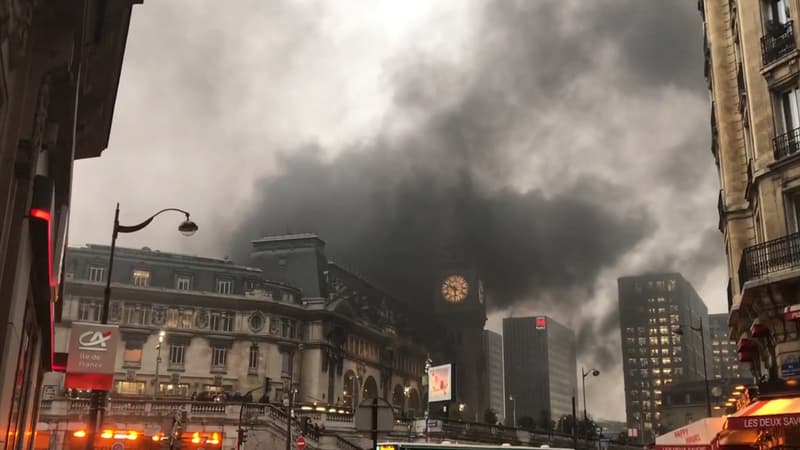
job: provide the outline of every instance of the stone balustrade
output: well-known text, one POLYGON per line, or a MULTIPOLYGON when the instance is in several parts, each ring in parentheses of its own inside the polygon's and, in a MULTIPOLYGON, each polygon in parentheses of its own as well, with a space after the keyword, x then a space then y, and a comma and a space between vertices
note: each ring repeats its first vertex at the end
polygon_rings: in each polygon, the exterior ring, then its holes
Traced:
MULTIPOLYGON (((238 423, 240 412, 246 422, 269 420, 279 423, 285 423, 287 419, 286 412, 281 407, 269 404, 244 404, 244 411, 240 402, 191 402, 163 399, 148 399, 112 398, 107 403, 107 416, 121 418, 160 418, 173 416, 177 413, 184 414, 187 420, 199 419, 208 420, 216 419, 228 423, 238 423)), ((55 418, 64 417, 88 417, 90 403, 89 399, 74 399, 58 398, 42 401, 41 412, 43 416, 55 418)), ((354 422, 352 414, 312 411, 305 411, 298 408, 295 412, 295 418, 309 417, 314 425, 326 430, 337 431, 354 431, 354 422)))

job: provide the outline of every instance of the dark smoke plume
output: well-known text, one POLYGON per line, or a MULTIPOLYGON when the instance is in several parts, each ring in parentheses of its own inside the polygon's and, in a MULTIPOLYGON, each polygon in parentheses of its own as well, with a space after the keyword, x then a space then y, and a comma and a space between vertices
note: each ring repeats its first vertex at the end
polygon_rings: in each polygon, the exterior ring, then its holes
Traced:
MULTIPOLYGON (((236 258, 246 261, 250 240, 264 235, 291 232, 316 232, 327 242, 329 256, 358 270, 408 303, 423 308, 431 297, 433 280, 445 247, 476 264, 488 288, 490 307, 497 311, 532 304, 541 312, 558 311, 562 317, 572 317, 582 351, 609 368, 619 363, 617 312, 600 310, 597 317, 574 318, 594 293, 600 272, 611 267, 657 229, 653 217, 625 183, 618 183, 572 170, 577 162, 570 135, 559 135, 555 145, 544 114, 551 107, 575 102, 573 86, 589 74, 611 66, 620 73, 613 86, 593 86, 600 91, 644 93, 668 87, 702 95, 702 68, 687 69, 700 52, 693 7, 676 3, 604 2, 604 7, 577 2, 588 10, 572 15, 562 2, 514 2, 504 1, 488 2, 470 63, 442 62, 423 53, 409 53, 393 61, 393 105, 384 120, 384 127, 371 139, 340 150, 333 159, 322 158, 328 152, 313 143, 302 149, 287 149, 279 174, 260 180, 250 212, 230 241, 236 258), (516 188, 527 167, 535 167, 534 177, 548 181, 535 188, 516 188), (616 65, 601 62, 615 53, 600 51, 611 46, 618 49, 616 65), (652 37, 652 30, 661 30, 665 33, 652 37)), ((687 177, 686 171, 711 161, 696 148, 679 148, 682 158, 653 154, 671 165, 648 181, 654 184, 675 184, 675 191, 696 186, 698 177, 687 177)), ((602 102, 578 106, 602 124, 605 120, 602 102)), ((586 115, 560 118, 573 124, 577 133, 586 115)), ((705 132, 700 126, 686 142, 706 141, 705 132)), ((624 127, 608 122, 609 133, 626 134, 624 127)), ((591 148, 593 158, 607 149, 591 148)))

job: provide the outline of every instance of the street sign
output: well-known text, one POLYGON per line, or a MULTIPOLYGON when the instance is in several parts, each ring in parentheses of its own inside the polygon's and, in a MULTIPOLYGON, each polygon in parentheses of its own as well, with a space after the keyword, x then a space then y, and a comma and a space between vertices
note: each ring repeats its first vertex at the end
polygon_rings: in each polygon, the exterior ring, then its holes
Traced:
POLYGON ((302 436, 299 436, 296 441, 296 446, 297 450, 304 450, 306 445, 305 440, 306 439, 302 436))

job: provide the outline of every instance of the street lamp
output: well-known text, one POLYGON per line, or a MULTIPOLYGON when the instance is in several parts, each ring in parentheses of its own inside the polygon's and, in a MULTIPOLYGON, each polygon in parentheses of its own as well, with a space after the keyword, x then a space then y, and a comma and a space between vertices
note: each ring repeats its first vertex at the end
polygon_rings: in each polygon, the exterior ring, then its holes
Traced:
MULTIPOLYGON (((175 208, 165 208, 155 213, 141 223, 131 226, 121 225, 119 222, 119 203, 117 203, 115 212, 110 250, 108 267, 104 292, 103 305, 101 313, 101 324, 107 324, 108 320, 110 305, 111 285, 111 280, 116 242, 119 233, 133 233, 139 231, 149 225, 155 217, 165 212, 172 211, 178 212, 185 215, 185 220, 179 224, 178 231, 183 235, 188 237, 192 235, 198 230, 198 226, 194 222, 190 220, 190 214, 183 210, 175 208)), ((98 426, 102 423, 103 418, 100 412, 100 405, 105 402, 105 391, 93 391, 90 404, 88 434, 87 439, 86 450, 93 450, 95 437, 98 426)))
POLYGON ((406 385, 403 389, 403 393, 404 397, 403 402, 403 413, 406 417, 408 414, 408 400, 410 396, 410 393, 411 387, 406 385))
POLYGON ((586 372, 584 368, 582 368, 582 385, 583 395, 584 417, 584 421, 588 423, 587 405, 586 392, 585 380, 587 376, 591 375, 595 377, 599 376, 600 372, 596 368, 586 372))
POLYGON ((512 427, 516 428, 516 402, 513 395, 509 395, 508 400, 513 403, 512 416, 512 427))
POLYGON ((426 401, 425 411, 424 415, 425 425, 425 436, 426 442, 429 442, 429 428, 430 406, 430 401, 429 397, 430 393, 430 389, 429 385, 430 383, 429 374, 432 364, 432 360, 430 359, 430 355, 427 355, 425 362, 425 376, 423 386, 423 388, 427 390, 427 394, 425 395, 426 401))
MULTIPOLYGON (((707 359, 705 343, 705 336, 702 319, 701 319, 697 328, 689 324, 689 328, 694 331, 700 333, 703 359, 703 371, 705 385, 705 389, 707 412, 707 417, 712 417, 712 412, 711 399, 707 369, 707 359)), ((671 331, 677 335, 683 335, 684 333, 680 325, 671 331)))
POLYGON ((159 373, 160 365, 162 360, 161 355, 161 349, 165 334, 165 330, 161 330, 158 335, 158 342, 156 346, 157 352, 156 364, 155 369, 155 386, 153 394, 153 399, 155 400, 160 387, 159 378, 159 373))

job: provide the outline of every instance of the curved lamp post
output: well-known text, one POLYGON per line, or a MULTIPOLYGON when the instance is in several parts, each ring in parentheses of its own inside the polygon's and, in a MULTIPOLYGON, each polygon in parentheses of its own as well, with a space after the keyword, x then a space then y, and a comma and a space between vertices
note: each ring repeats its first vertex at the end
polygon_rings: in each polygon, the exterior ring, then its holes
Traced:
POLYGON ((584 422, 588 422, 587 404, 586 395, 586 390, 585 381, 587 376, 591 375, 595 377, 599 376, 600 372, 596 369, 594 369, 587 371, 582 367, 582 385, 583 395, 584 417, 584 422))
MULTIPOLYGON (((140 223, 129 226, 119 224, 119 203, 117 203, 115 213, 110 250, 108 268, 106 276, 106 286, 105 286, 101 319, 101 324, 107 324, 108 320, 110 305, 111 285, 111 280, 116 242, 119 233, 134 233, 148 226, 154 218, 163 213, 172 211, 181 213, 185 215, 185 220, 179 224, 178 231, 185 236, 191 236, 198 230, 198 226, 190 218, 190 214, 186 211, 176 208, 165 208, 155 213, 140 223)), ((102 422, 102 416, 98 417, 101 403, 104 403, 105 392, 101 391, 93 391, 90 405, 89 418, 89 432, 87 438, 86 450, 93 450, 97 428, 102 422)))

